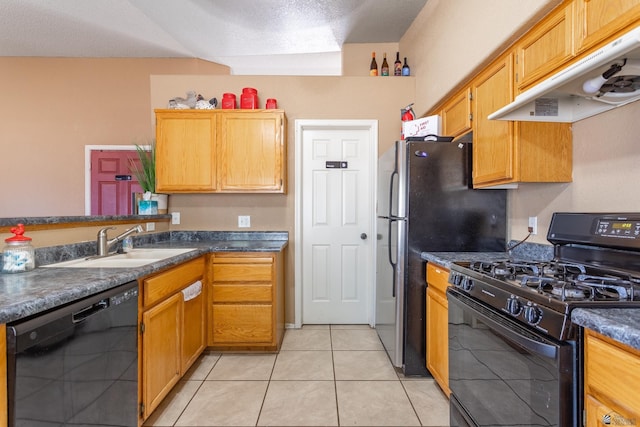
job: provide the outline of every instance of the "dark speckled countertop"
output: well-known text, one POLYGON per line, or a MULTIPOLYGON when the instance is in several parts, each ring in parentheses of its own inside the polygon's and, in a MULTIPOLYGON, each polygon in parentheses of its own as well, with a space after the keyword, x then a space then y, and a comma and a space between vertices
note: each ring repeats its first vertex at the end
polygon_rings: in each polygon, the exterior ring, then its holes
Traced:
MULTIPOLYGON (((579 326, 591 329, 636 349, 640 349, 640 308, 616 309, 577 308, 572 311, 572 321, 579 326)), ((511 254, 504 252, 423 252, 420 257, 427 262, 433 262, 448 268, 454 262, 493 261, 510 258, 544 260, 553 259, 553 249, 550 245, 525 244, 513 250, 511 254)))
MULTIPOLYGON (((6 323, 30 316, 111 288, 181 263, 207 253, 225 251, 280 252, 288 245, 288 232, 190 232, 180 231, 158 233, 154 235, 146 235, 134 238, 134 247, 177 248, 193 248, 194 250, 150 264, 135 268, 37 268, 29 272, 14 274, 0 274, 0 323, 6 323)), ((81 244, 39 249, 36 250, 36 265, 39 266, 95 254, 95 242, 86 242, 81 244)))
POLYGON ((572 321, 578 325, 595 331, 636 349, 640 350, 640 308, 616 309, 617 308, 605 309, 591 309, 577 308, 572 311, 572 321))

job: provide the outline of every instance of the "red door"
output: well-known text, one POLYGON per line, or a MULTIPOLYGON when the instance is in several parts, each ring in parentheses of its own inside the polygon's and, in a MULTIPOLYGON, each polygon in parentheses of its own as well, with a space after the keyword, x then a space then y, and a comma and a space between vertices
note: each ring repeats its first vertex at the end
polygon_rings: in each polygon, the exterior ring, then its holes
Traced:
POLYGON ((133 214, 132 194, 143 192, 130 168, 130 159, 137 161, 137 155, 135 150, 92 150, 91 155, 91 215, 129 215, 133 214))

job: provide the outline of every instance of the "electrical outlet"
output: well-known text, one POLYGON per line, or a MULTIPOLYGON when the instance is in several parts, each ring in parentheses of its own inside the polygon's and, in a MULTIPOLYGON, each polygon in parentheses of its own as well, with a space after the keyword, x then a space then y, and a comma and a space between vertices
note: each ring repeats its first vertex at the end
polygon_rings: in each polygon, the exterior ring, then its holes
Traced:
POLYGON ((248 216, 238 216, 238 227, 241 228, 249 228, 250 226, 250 216, 246 215, 248 216))
POLYGON ((154 231, 155 229, 155 223, 153 222, 148 222, 150 223, 146 223, 146 231, 154 231))
POLYGON ((536 235, 537 233, 537 217, 535 216, 528 218, 528 227, 531 234, 532 235, 536 235))
POLYGON ((181 219, 180 214, 180 212, 171 212, 171 216, 172 216, 171 220, 171 224, 174 225, 180 224, 181 219))

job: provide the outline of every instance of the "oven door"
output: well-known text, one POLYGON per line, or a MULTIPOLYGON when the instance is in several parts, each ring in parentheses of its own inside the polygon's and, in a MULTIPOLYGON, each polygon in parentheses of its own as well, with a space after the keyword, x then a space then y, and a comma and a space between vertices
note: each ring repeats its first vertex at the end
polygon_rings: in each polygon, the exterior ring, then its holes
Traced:
POLYGON ((577 414, 576 347, 574 342, 559 343, 517 323, 502 314, 451 287, 447 292, 449 305, 449 369, 451 396, 451 426, 577 426, 577 414))

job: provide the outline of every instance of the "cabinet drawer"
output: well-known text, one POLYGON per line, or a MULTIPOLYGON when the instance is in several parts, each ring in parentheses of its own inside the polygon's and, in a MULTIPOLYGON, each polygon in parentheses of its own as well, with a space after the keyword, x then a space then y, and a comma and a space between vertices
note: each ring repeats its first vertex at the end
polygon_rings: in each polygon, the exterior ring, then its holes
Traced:
POLYGON ((640 404, 640 398, 637 392, 637 386, 640 382, 640 353, 634 352, 631 348, 627 351, 620 347, 611 340, 588 330, 585 342, 585 392, 604 400, 609 400, 617 406, 631 410, 638 408, 640 404))
POLYGON ((177 292, 186 286, 202 278, 204 271, 204 256, 188 262, 165 272, 150 277, 143 280, 143 305, 147 306, 155 303, 177 292))
POLYGON ((237 282, 260 281, 272 282, 272 262, 263 264, 258 263, 244 264, 218 264, 214 263, 212 267, 212 278, 213 282, 237 282))
POLYGON ((272 286, 269 284, 241 285, 229 284, 219 285, 217 284, 212 286, 212 299, 214 303, 225 302, 272 302, 272 286))
POLYGON ((213 304, 213 317, 212 336, 213 344, 271 343, 273 339, 272 305, 268 304, 263 305, 235 304, 213 304))
POLYGON ((449 285, 448 280, 449 274, 449 270, 437 264, 427 263, 426 275, 427 279, 428 286, 445 294, 447 288, 449 285))

